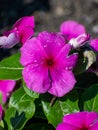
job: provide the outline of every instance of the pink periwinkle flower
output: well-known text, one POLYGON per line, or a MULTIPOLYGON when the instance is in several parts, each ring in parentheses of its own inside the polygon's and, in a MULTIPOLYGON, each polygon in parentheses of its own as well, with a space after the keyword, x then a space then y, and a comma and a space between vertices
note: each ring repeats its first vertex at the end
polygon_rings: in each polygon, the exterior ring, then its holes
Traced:
POLYGON ((60 32, 64 35, 65 35, 67 41, 68 39, 68 42, 71 38, 75 38, 82 34, 85 34, 86 32, 85 27, 81 24, 78 23, 78 22, 71 20, 67 20, 69 21, 64 21, 60 26, 60 32))
POLYGON ((76 63, 78 56, 77 54, 73 54, 69 55, 69 53, 71 49, 71 45, 65 43, 65 39, 63 35, 61 33, 57 33, 41 32, 43 33, 39 33, 38 37, 33 38, 27 41, 26 42, 22 47, 21 50, 21 57, 20 61, 23 66, 24 66, 23 75, 24 80, 28 88, 36 92, 41 93, 49 92, 49 93, 59 97, 63 96, 71 90, 72 90, 76 82, 74 75, 72 72, 73 67, 77 64, 76 63))
POLYGON ((7 100, 9 96, 11 91, 14 89, 15 85, 16 82, 13 80, 0 80, 0 92, 2 95, 2 100, 4 104, 7 100))
POLYGON ((89 112, 85 111, 83 112, 79 112, 71 114, 65 115, 63 118, 63 122, 58 125, 56 129, 57 130, 98 130, 98 113, 94 112, 89 112))
POLYGON ((12 30, 5 32, 4 31, 4 36, 1 36, 0 39, 0 46, 6 48, 10 48, 14 46, 19 42, 21 42, 23 45, 27 39, 28 40, 32 35, 33 37, 35 24, 34 21, 34 17, 32 16, 26 16, 21 18, 20 18, 14 25, 12 30))

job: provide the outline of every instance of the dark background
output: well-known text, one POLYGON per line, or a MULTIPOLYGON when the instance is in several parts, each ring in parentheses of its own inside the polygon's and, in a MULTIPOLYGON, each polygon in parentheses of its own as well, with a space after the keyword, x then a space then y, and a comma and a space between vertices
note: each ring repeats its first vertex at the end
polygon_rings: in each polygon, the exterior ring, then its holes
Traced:
MULTIPOLYGON (((62 22, 66 20, 75 20, 85 25, 86 28, 88 33, 89 33, 93 36, 91 37, 98 37, 98 0, 0 0, 0 34, 2 37, 2 33, 7 30, 11 28, 11 27, 15 22, 15 21, 24 16, 29 15, 34 15, 35 17, 35 21, 36 25, 35 30, 35 34, 45 30, 50 31, 59 31, 59 27, 62 22)), ((9 55, 14 53, 19 47, 19 45, 18 45, 12 49, 9 50, 5 49, 0 49, 0 59, 2 59, 2 57, 9 56, 9 55)))

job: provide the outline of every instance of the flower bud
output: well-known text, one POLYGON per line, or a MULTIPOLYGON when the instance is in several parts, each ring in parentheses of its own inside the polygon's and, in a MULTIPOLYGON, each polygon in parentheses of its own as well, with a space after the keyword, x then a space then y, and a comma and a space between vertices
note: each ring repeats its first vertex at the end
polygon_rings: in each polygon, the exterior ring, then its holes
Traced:
POLYGON ((82 34, 75 38, 73 38, 69 41, 69 45, 70 44, 74 47, 72 48, 76 48, 75 49, 80 47, 84 45, 84 43, 85 45, 87 41, 88 42, 90 38, 90 35, 83 33, 85 34, 82 34))

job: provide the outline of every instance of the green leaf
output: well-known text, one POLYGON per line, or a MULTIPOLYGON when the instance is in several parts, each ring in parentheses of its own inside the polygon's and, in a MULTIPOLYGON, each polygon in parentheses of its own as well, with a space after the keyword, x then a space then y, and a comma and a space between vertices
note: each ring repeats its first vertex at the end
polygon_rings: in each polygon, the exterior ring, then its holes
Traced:
POLYGON ((35 92, 29 89, 28 88, 23 80, 23 88, 24 88, 24 90, 27 94, 28 95, 33 98, 33 100, 35 100, 36 110, 35 111, 34 117, 38 117, 38 118, 46 119, 45 115, 44 116, 43 109, 42 109, 41 101, 39 97, 39 94, 34 92, 35 92), (35 100, 36 99, 36 100, 35 100))
POLYGON ((23 125, 26 121, 27 120, 25 116, 25 114, 23 111, 19 116, 19 114, 15 108, 11 107, 7 109, 5 113, 5 120, 7 124, 8 128, 5 129, 12 130, 17 130, 21 129, 23 125))
POLYGON ((84 111, 93 111, 98 112, 98 84, 94 84, 96 85, 93 85, 86 90, 82 95, 80 100, 80 104, 84 111))
POLYGON ((21 129, 22 125, 24 124, 26 120, 25 113, 23 112, 19 115, 17 111, 16 112, 15 117, 12 117, 10 120, 11 123, 14 130, 16 130, 19 129, 17 130, 21 129))
POLYGON ((10 121, 11 117, 14 117, 16 112, 16 109, 12 107, 8 109, 5 111, 5 120, 7 124, 8 128, 8 130, 13 130, 13 128, 10 121))
POLYGON ((0 130, 4 130, 5 129, 0 126, 0 130))
POLYGON ((19 62, 20 57, 20 53, 16 53, 18 54, 15 54, 5 59, 0 62, 0 79, 10 79, 17 80, 21 78, 22 78, 22 72, 23 68, 21 64, 19 62))
POLYGON ((51 105, 50 101, 51 103, 53 99, 50 95, 44 95, 42 98, 42 104, 44 112, 49 122, 50 123, 55 127, 62 121, 62 117, 66 114, 75 112, 79 111, 78 104, 78 96, 76 91, 74 90, 72 91, 68 94, 61 98, 57 98, 51 105))
POLYGON ((3 120, 0 120, 0 130, 4 130, 4 124, 3 120))
POLYGON ((0 91, 0 104, 2 104, 2 93, 0 91))
POLYGON ((33 99, 39 98, 39 94, 29 89, 24 82, 23 80, 23 87, 25 91, 30 97, 35 98, 33 99))
POLYGON ((14 107, 20 112, 25 112, 26 113, 26 117, 29 118, 31 118, 33 115, 35 111, 35 108, 34 101, 31 97, 26 94, 23 88, 19 88, 16 92, 15 90, 15 93, 13 93, 10 99, 9 103, 9 107, 14 107))
MULTIPOLYGON (((24 112, 26 120, 25 121, 22 125, 21 127, 23 127, 27 121, 31 118, 32 118, 33 114, 34 116, 35 110, 35 106, 33 98, 32 98, 26 94, 23 88, 19 88, 18 90, 13 93, 10 99, 9 104, 9 108, 15 108, 19 114, 19 115, 24 112)), ((14 118, 15 114, 15 112, 13 117, 11 116, 10 115, 10 119, 13 118, 14 118)))

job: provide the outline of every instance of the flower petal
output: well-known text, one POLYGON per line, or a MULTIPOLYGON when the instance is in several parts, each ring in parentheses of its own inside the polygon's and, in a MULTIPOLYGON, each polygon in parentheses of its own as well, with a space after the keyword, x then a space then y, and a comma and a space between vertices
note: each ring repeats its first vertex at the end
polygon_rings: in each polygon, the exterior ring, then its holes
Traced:
POLYGON ((4 46, 6 41, 7 41, 7 37, 5 36, 1 36, 0 39, 0 47, 4 46))
POLYGON ((67 124, 63 123, 62 123, 58 125, 56 129, 57 130, 81 130, 79 128, 72 125, 67 124))
POLYGON ((32 64, 27 66, 26 66, 23 71, 23 77, 26 84, 28 88, 36 92, 40 93, 44 93, 49 89, 50 85, 50 80, 48 75, 48 71, 46 67, 45 69, 42 65, 41 67, 41 64, 32 64))
POLYGON ((21 50, 20 48, 21 54, 20 61, 23 66, 25 66, 29 64, 36 63, 34 62, 39 62, 40 60, 41 64, 43 62, 45 57, 47 57, 46 53, 42 46, 41 45, 40 41, 35 38, 33 38, 31 39, 26 41, 26 43, 22 46, 21 50))
POLYGON ((67 115, 64 116, 63 121, 65 123, 73 125, 77 127, 78 127, 82 128, 83 126, 88 127, 92 126, 94 123, 94 122, 98 117, 98 113, 93 112, 89 112, 85 111, 84 112, 80 112, 67 115))
POLYGON ((61 49, 65 44, 65 38, 60 34, 62 33, 55 33, 43 32, 38 35, 38 39, 41 41, 41 45, 42 45, 48 56, 49 54, 50 56, 51 57, 55 57, 61 49))
POLYGON ((98 51, 98 38, 91 40, 90 45, 91 47, 97 51, 98 51))
POLYGON ((74 68, 76 64, 78 59, 78 54, 76 53, 69 55, 67 54, 70 52, 71 48, 72 47, 68 44, 66 44, 60 51, 56 57, 55 60, 56 64, 56 68, 58 65, 58 67, 62 69, 62 68, 68 70, 72 70, 73 68, 73 66, 74 68), (60 61, 60 62, 59 63, 59 61, 60 61))
POLYGON ((60 50, 57 54, 55 58, 55 60, 59 59, 61 56, 64 60, 63 61, 65 60, 65 57, 67 57, 71 49, 71 45, 69 44, 65 44, 60 50))
POLYGON ((90 127, 90 130, 98 130, 98 118, 95 123, 90 127))
POLYGON ((98 113, 94 112, 87 112, 86 117, 86 122, 85 120, 86 126, 92 126, 97 122, 98 125, 98 113))
POLYGON ((14 24, 14 28, 18 28, 17 29, 18 32, 22 43, 26 43, 24 42, 31 37, 34 33, 34 26, 35 28, 34 17, 32 16, 26 16, 21 18, 14 24))
POLYGON ((24 17, 23 17, 16 21, 16 23, 14 25, 15 28, 19 28, 21 31, 22 27, 30 27, 34 28, 35 26, 34 20, 34 16, 26 16, 24 17))
POLYGON ((67 57, 69 58, 66 58, 65 63, 66 70, 68 66, 68 69, 72 70, 75 66, 77 62, 78 58, 78 54, 74 54, 76 53, 73 54, 67 57))
POLYGON ((6 40, 4 45, 2 46, 5 48, 11 48, 16 45, 19 41, 19 38, 17 34, 15 33, 10 33, 8 37, 7 36, 7 40, 6 40))
POLYGON ((70 71, 62 70, 55 68, 57 69, 53 68, 55 69, 50 70, 52 82, 52 86, 49 90, 48 92, 56 96, 61 97, 65 95, 67 93, 72 90, 76 82, 76 81, 72 72, 70 71))
POLYGON ((69 40, 72 38, 75 38, 79 35, 85 33, 86 33, 85 28, 82 24, 79 24, 79 23, 75 21, 69 20, 70 21, 66 21, 62 23, 60 27, 60 31, 64 34, 68 41, 69 40))
POLYGON ((0 80, 0 92, 2 93, 3 99, 4 104, 5 103, 8 97, 9 96, 7 96, 9 92, 10 92, 14 89, 15 85, 16 82, 13 80, 0 80))
POLYGON ((24 44, 26 41, 27 40, 33 36, 34 34, 34 30, 30 27, 25 27, 21 33, 22 37, 21 35, 21 39, 20 39, 22 44, 24 44))
POLYGON ((69 124, 77 127, 81 128, 86 125, 85 124, 85 123, 87 112, 76 112, 78 113, 74 113, 66 115, 63 117, 63 123, 69 124))
POLYGON ((15 86, 16 82, 15 80, 0 80, 0 90, 2 87, 3 91, 9 92, 13 90, 15 86), (6 86, 8 87, 5 87, 6 86))

